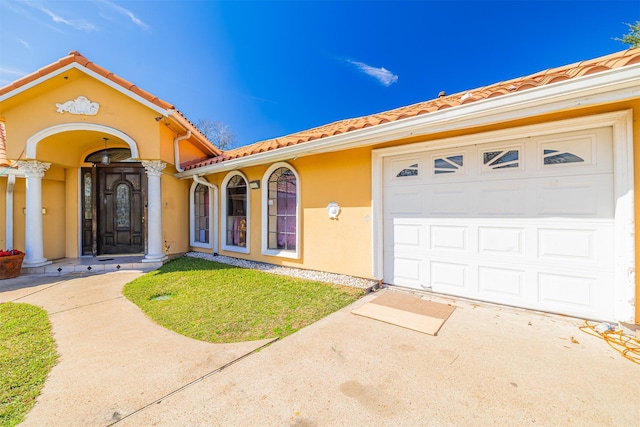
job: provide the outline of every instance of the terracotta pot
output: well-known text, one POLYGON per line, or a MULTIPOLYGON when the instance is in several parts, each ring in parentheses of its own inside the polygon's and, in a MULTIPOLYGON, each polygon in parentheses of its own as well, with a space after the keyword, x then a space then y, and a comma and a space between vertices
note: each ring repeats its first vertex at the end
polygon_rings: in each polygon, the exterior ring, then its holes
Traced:
POLYGON ((18 255, 6 256, 0 257, 0 279, 6 279, 18 277, 20 273, 24 257, 24 254, 20 254, 18 255))

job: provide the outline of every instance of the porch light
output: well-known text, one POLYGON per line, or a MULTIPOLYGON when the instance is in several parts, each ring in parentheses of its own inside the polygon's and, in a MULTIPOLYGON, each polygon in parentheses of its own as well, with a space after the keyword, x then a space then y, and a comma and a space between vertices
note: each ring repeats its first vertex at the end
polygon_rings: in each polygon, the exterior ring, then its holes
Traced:
POLYGON ((260 187, 260 182, 259 180, 249 181, 249 187, 252 189, 259 189, 260 187))
POLYGON ((105 165, 109 165, 110 163, 111 157, 107 150, 107 142, 109 138, 105 137, 104 138, 103 137, 105 146, 104 149, 104 150, 101 156, 101 164, 105 165))

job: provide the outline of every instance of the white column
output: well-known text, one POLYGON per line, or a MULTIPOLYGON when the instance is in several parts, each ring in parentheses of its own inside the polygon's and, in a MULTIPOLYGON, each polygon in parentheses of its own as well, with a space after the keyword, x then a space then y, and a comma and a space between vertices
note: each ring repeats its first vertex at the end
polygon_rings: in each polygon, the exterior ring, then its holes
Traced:
POLYGON ((163 261, 168 258, 163 252, 162 225, 162 209, 161 178, 162 170, 166 167, 166 163, 158 160, 142 160, 141 163, 145 167, 147 175, 147 234, 148 238, 147 253, 142 262, 154 262, 163 261))
POLYGON ((7 177, 7 185, 5 199, 6 197, 5 216, 6 220, 5 229, 5 245, 7 249, 13 249, 13 219, 14 211, 13 213, 14 199, 14 188, 16 180, 16 176, 13 174, 9 174, 7 177))
POLYGON ((18 167, 26 176, 26 210, 25 233, 25 258, 23 262, 23 267, 37 267, 52 264, 43 255, 43 234, 42 201, 42 179, 46 170, 50 167, 51 163, 45 163, 34 160, 24 160, 17 163, 18 167))

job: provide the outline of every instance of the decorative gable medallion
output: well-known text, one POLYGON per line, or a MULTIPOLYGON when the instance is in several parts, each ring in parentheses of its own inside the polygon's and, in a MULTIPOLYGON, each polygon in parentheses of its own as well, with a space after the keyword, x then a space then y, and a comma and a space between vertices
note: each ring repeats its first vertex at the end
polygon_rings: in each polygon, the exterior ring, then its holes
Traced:
POLYGON ((87 98, 83 96, 79 96, 74 100, 68 101, 61 104, 59 103, 56 104, 58 113, 63 114, 67 112, 71 114, 84 115, 97 115, 100 105, 96 102, 92 102, 87 98))

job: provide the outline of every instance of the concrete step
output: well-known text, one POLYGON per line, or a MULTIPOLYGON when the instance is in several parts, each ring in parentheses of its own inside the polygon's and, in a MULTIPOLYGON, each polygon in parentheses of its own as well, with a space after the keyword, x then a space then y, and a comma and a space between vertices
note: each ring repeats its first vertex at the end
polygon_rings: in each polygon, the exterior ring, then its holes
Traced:
POLYGON ((143 256, 117 256, 111 257, 101 256, 103 257, 81 258, 67 258, 53 261, 52 264, 38 267, 23 267, 20 274, 61 275, 73 273, 100 273, 113 271, 132 270, 137 270, 148 271, 156 269, 163 265, 164 261, 142 262, 143 256))

